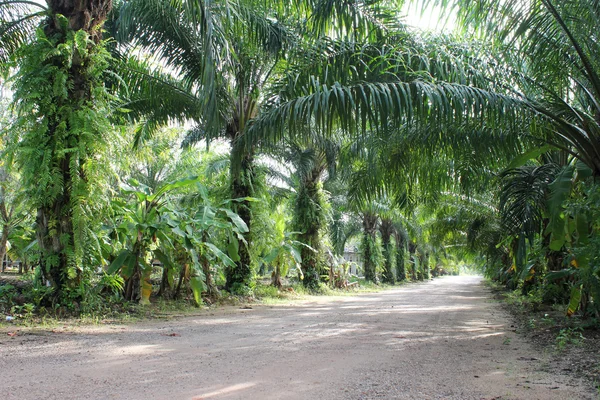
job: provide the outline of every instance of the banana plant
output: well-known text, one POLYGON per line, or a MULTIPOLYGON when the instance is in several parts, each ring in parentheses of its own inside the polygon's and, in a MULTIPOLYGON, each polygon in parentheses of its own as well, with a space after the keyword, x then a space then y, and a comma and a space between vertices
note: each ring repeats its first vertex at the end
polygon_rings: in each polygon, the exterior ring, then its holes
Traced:
POLYGON ((303 281, 304 277, 301 266, 302 262, 301 249, 305 248, 313 252, 317 251, 306 244, 293 239, 294 236, 299 234, 299 232, 285 232, 286 225, 285 214, 281 205, 279 206, 273 216, 276 241, 275 245, 268 255, 263 258, 264 262, 273 265, 272 280, 272 285, 278 288, 282 287, 281 277, 286 277, 291 267, 294 267, 303 281))
POLYGON ((117 235, 124 244, 124 248, 108 267, 107 273, 111 274, 119 271, 126 280, 125 289, 125 300, 136 300, 139 296, 141 304, 148 304, 152 289, 150 278, 152 270, 151 256, 158 240, 170 242, 169 234, 172 229, 166 222, 162 215, 174 211, 167 195, 176 190, 192 186, 197 183, 199 178, 194 176, 168 183, 158 187, 155 191, 133 179, 121 187, 122 194, 130 196, 130 200, 117 199, 113 203, 116 212, 121 218, 121 223, 116 227, 117 235))
MULTIPOLYGON (((173 235, 174 246, 183 249, 187 252, 191 267, 189 282, 196 302, 201 303, 201 294, 206 291, 209 296, 216 296, 218 292, 213 282, 211 265, 221 264, 232 269, 239 258, 239 244, 247 245, 243 237, 248 231, 248 226, 238 214, 232 211, 232 203, 244 201, 254 201, 254 199, 234 199, 226 200, 215 205, 211 202, 206 188, 198 183, 194 195, 187 198, 185 202, 189 204, 192 209, 174 210, 165 215, 165 220, 173 235), (217 244, 224 242, 228 243, 227 250, 221 250, 217 244)), ((174 263, 167 254, 162 252, 157 252, 158 257, 165 266, 170 266, 174 263)))

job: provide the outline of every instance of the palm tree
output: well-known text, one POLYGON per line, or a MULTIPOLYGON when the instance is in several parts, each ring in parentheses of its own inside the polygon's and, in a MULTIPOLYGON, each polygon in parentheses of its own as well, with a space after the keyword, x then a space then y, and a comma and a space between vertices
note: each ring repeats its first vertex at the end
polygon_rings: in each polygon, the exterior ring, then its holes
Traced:
POLYGON ((375 210, 371 208, 373 204, 364 204, 361 208, 363 230, 361 242, 361 257, 362 257, 365 280, 378 283, 377 270, 379 266, 381 251, 379 244, 377 241, 377 228, 379 220, 378 216, 375 210))
POLYGON ((7 253, 7 247, 9 238, 14 230, 19 227, 22 222, 26 219, 26 214, 30 211, 28 202, 23 198, 23 192, 18 183, 18 177, 8 171, 6 167, 0 167, 0 223, 2 230, 0 237, 0 263, 2 263, 2 273, 5 269, 4 260, 7 253))
POLYGON ((2 58, 16 60, 19 68, 15 81, 15 97, 19 118, 16 125, 22 130, 16 158, 20 166, 26 191, 37 209, 37 238, 42 257, 40 261, 42 274, 55 290, 55 298, 60 298, 65 288, 81 276, 85 237, 90 234, 88 223, 90 208, 85 199, 89 192, 90 170, 103 140, 104 132, 110 131, 108 117, 111 113, 109 98, 103 85, 109 57, 102 41, 102 27, 112 7, 112 0, 47 0, 47 7, 28 1, 6 1, 1 6, 0 42, 2 58))
POLYGON ((395 249, 395 253, 396 257, 395 264, 396 270, 395 277, 397 282, 402 282, 407 279, 406 268, 406 249, 408 240, 408 236, 406 230, 401 222, 396 222, 394 225, 394 235, 396 248, 395 249))
POLYGON ((360 216, 351 209, 348 199, 348 187, 346 183, 341 181, 338 176, 338 179, 332 180, 327 180, 325 188, 330 194, 330 201, 332 210, 328 228, 329 238, 332 248, 333 254, 339 257, 343 256, 348 242, 362 233, 362 222, 360 216))
POLYGON ((143 110, 138 115, 146 117, 140 135, 148 134, 150 128, 173 118, 195 122, 184 143, 192 144, 201 140, 224 138, 230 142, 230 197, 242 200, 234 204, 235 210, 251 230, 235 245, 240 249, 235 268, 227 268, 227 288, 235 290, 250 285, 252 277, 252 262, 249 248, 252 243, 252 203, 249 199, 254 195, 256 143, 243 142, 239 139, 258 112, 263 90, 281 61, 288 34, 282 22, 270 17, 275 15, 267 6, 251 1, 230 2, 225 5, 196 2, 183 2, 175 4, 167 0, 135 0, 125 3, 118 11, 119 15, 115 25, 121 41, 150 54, 156 54, 160 60, 179 73, 180 81, 165 87, 170 77, 154 73, 150 78, 133 98, 130 107, 143 110), (153 98, 147 88, 164 88, 162 98, 153 98), (169 101, 169 106, 161 107, 169 101))
MULTIPOLYGON (((377 4, 350 4, 333 2, 299 3, 296 8, 280 2, 264 3, 246 0, 217 4, 198 2, 183 2, 175 4, 166 0, 131 0, 121 6, 114 26, 119 39, 144 53, 152 54, 176 73, 180 80, 174 83, 169 75, 155 72, 143 75, 144 79, 137 79, 128 108, 133 110, 131 116, 143 122, 139 131, 141 135, 148 134, 155 125, 174 119, 191 120, 196 124, 185 141, 189 144, 202 140, 211 140, 219 137, 228 139, 231 145, 231 197, 244 199, 252 196, 255 158, 262 138, 272 139, 272 129, 262 124, 253 129, 268 105, 272 105, 280 90, 279 83, 273 85, 274 79, 287 69, 294 72, 298 61, 301 65, 330 44, 325 35, 334 32, 336 36, 358 40, 376 40, 391 26, 389 15, 377 4), (158 88, 163 92, 159 97, 149 95, 158 88), (286 18, 282 18, 278 10, 288 10, 286 18), (314 41, 309 40, 310 34, 315 34, 318 39, 314 41)), ((246 246, 240 244, 240 260, 227 273, 229 289, 238 285, 247 286, 252 275, 250 254, 247 247, 251 245, 252 234, 245 238, 246 246)), ((252 205, 249 200, 238 203, 237 211, 252 231, 252 205)), ((302 127, 313 124, 313 117, 307 113, 302 122, 302 127)), ((329 134, 333 129, 319 130, 319 134, 329 134)))
POLYGON ((287 138, 276 151, 283 162, 294 167, 294 178, 292 186, 295 190, 294 205, 293 231, 298 232, 297 240, 307 245, 300 248, 302 261, 303 284, 307 287, 313 288, 318 284, 325 261, 325 250, 322 242, 326 235, 329 205, 328 197, 323 188, 325 178, 330 179, 334 177, 339 145, 334 137, 328 138, 314 132, 307 140, 287 138))
POLYGON ((382 240, 382 245, 384 262, 382 274, 382 281, 385 283, 394 284, 396 280, 394 273, 394 268, 396 260, 394 249, 391 240, 394 233, 394 224, 392 219, 386 216, 381 218, 381 222, 379 227, 382 240))

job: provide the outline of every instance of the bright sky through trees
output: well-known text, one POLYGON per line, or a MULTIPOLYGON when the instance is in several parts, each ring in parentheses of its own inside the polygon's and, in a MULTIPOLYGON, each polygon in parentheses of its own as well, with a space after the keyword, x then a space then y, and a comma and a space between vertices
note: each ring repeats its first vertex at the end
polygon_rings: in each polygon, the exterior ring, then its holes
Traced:
POLYGON ((421 4, 405 4, 402 10, 402 14, 404 17, 403 22, 412 27, 427 31, 440 32, 450 32, 455 26, 454 18, 447 19, 441 16, 441 12, 438 7, 430 6, 424 11, 421 11, 421 4))

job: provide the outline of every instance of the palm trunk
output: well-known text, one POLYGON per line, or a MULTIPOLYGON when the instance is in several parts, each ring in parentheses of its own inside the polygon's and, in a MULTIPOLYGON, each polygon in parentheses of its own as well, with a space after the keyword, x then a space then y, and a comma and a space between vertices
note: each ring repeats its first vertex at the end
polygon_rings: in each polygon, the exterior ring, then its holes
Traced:
POLYGON ((68 153, 60 163, 63 186, 63 193, 56 198, 50 205, 38 207, 37 218, 37 230, 36 234, 41 254, 40 265, 43 276, 55 290, 54 294, 56 298, 60 297, 62 292, 69 284, 76 285, 80 277, 79 269, 75 269, 75 276, 69 276, 69 255, 74 253, 74 239, 73 218, 71 198, 72 177, 70 171, 71 157, 68 153))
POLYGON ((430 259, 429 252, 426 252, 423 256, 422 266, 423 274, 423 279, 427 280, 431 279, 430 266, 430 259))
POLYGON ((387 219, 382 219, 380 227, 380 231, 382 240, 384 263, 382 277, 383 282, 391 284, 395 284, 395 280, 393 268, 393 263, 394 263, 392 246, 391 241, 391 237, 394 230, 393 224, 391 220, 387 219))
MULTIPOLYGON (((14 208, 8 211, 4 200, 5 196, 4 188, 0 188, 1 192, 0 194, 3 200, 0 203, 0 214, 4 223, 2 229, 2 234, 0 238, 0 262, 2 262, 2 272, 5 272, 5 265, 4 260, 6 255, 8 239, 10 231, 10 227, 9 223, 11 219, 14 208)), ((2 169, 2 176, 6 175, 2 169)))
POLYGON ((395 238, 396 240, 396 275, 397 281, 401 282, 406 280, 405 256, 405 245, 404 240, 400 234, 396 234, 395 238))
POLYGON ((363 230, 362 249, 363 267, 366 281, 374 282, 377 283, 376 267, 376 262, 375 260, 377 252, 376 248, 377 216, 366 212, 363 216, 363 230))
MULTIPOLYGON (((78 145, 80 138, 79 127, 69 125, 70 121, 69 116, 90 107, 90 102, 95 102, 93 93, 97 84, 91 75, 90 60, 76 51, 70 60, 69 66, 65 68, 64 57, 56 54, 48 55, 40 66, 41 71, 47 66, 63 69, 67 68, 67 82, 62 82, 68 92, 68 97, 55 93, 53 98, 43 100, 55 105, 55 110, 46 108, 41 104, 41 109, 46 111, 47 130, 43 138, 38 138, 45 145, 43 150, 52 157, 51 165, 57 173, 56 177, 60 182, 60 192, 47 199, 38 199, 36 236, 41 253, 40 264, 42 273, 54 288, 55 299, 60 298, 64 289, 70 285, 76 285, 80 278, 80 267, 76 266, 73 258, 76 251, 73 217, 73 209, 72 192, 76 186, 86 182, 83 166, 89 154, 65 152, 66 146, 73 148, 78 145)), ((88 45, 88 50, 100 45, 102 33, 101 27, 112 7, 112 0, 47 0, 51 15, 43 24, 45 35, 55 41, 57 47, 67 43, 71 32, 83 30, 89 34, 91 40, 88 45), (60 15, 67 19, 68 26, 63 26, 60 15)), ((28 184, 33 187, 37 185, 36 177, 31 177, 28 184)))
POLYGON ((411 263, 411 279, 414 281, 418 280, 417 279, 417 267, 416 252, 416 246, 413 242, 409 243, 409 251, 411 263))
POLYGON ((304 286, 310 288, 316 288, 320 281, 319 257, 322 250, 320 234, 324 230, 326 222, 324 215, 323 193, 320 187, 319 179, 322 171, 317 166, 311 173, 303 183, 296 199, 295 210, 294 231, 301 232, 297 239, 309 246, 314 250, 304 247, 300 249, 302 261, 301 266, 304 286))
MULTIPOLYGON (((250 251, 252 235, 252 221, 251 202, 246 200, 234 203, 234 210, 246 224, 249 231, 244 234, 245 244, 243 239, 238 239, 238 250, 239 260, 235 263, 235 267, 227 267, 226 271, 226 289, 231 292, 243 292, 251 285, 252 277, 251 256, 250 251)), ((231 154, 231 183, 232 199, 238 199, 252 197, 253 193, 252 178, 253 178, 254 160, 253 153, 244 149, 234 148, 231 154), (236 159, 239 156, 241 160, 236 159), (239 163, 238 167, 235 163, 239 163)), ((245 144, 239 144, 234 142, 234 146, 243 147, 245 144)))
POLYGON ((5 272, 5 265, 4 261, 7 251, 7 245, 9 233, 9 229, 8 225, 5 224, 3 227, 2 234, 0 238, 0 262, 2 262, 2 272, 5 272))

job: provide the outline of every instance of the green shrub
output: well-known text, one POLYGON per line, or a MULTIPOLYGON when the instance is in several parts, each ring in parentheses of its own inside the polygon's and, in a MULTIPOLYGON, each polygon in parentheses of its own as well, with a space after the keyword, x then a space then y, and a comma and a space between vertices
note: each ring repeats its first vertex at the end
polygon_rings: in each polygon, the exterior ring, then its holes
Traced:
POLYGON ((18 294, 16 289, 13 285, 8 284, 0 286, 0 311, 6 313, 14 306, 14 299, 18 294))
POLYGON ((545 284, 541 289, 542 295, 542 302, 545 304, 556 304, 554 303, 564 304, 568 302, 570 294, 568 289, 561 285, 553 283, 545 284))
POLYGON ((279 290, 275 286, 269 285, 257 285, 254 289, 254 294, 257 298, 261 299, 267 297, 275 298, 279 298, 280 296, 279 290))

